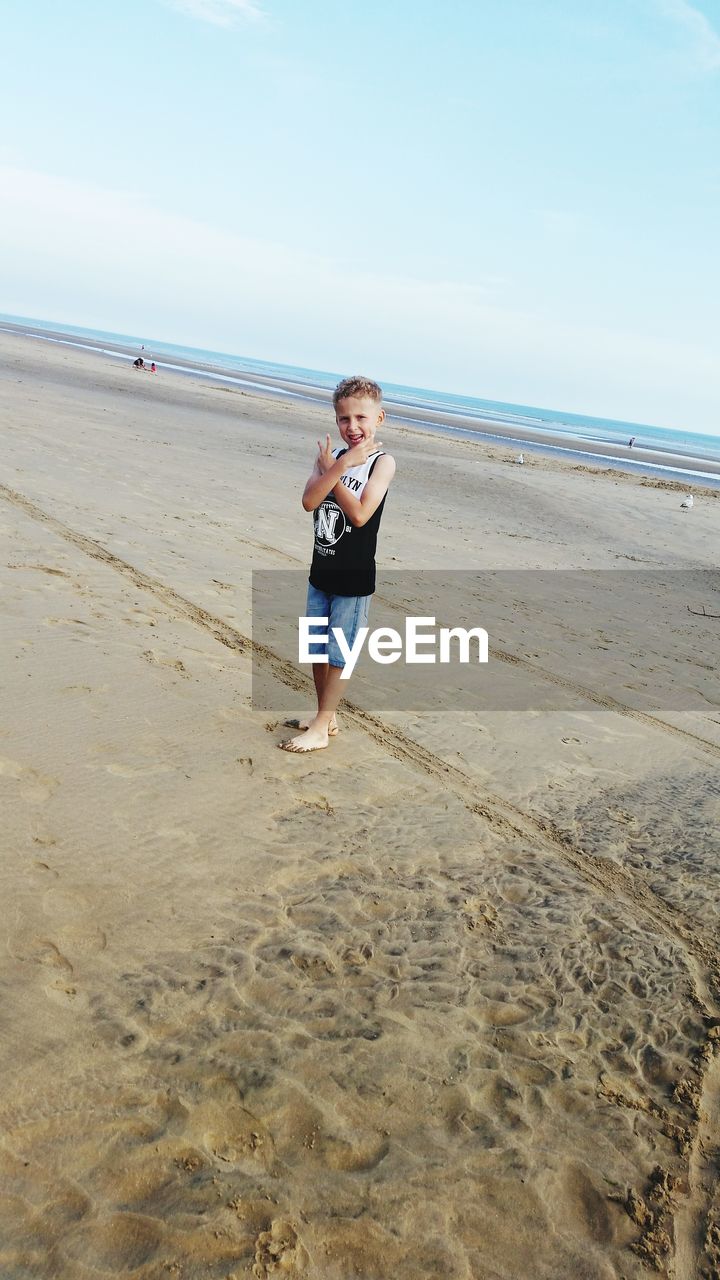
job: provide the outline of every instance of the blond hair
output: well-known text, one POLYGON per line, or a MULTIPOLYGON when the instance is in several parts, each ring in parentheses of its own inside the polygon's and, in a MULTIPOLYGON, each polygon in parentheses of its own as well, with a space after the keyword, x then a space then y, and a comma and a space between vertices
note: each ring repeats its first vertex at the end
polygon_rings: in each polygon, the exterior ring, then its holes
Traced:
POLYGON ((361 375, 354 375, 345 378, 338 384, 333 393, 333 406, 336 410, 340 400, 350 397, 368 397, 379 404, 382 400, 382 388, 374 381, 361 375))

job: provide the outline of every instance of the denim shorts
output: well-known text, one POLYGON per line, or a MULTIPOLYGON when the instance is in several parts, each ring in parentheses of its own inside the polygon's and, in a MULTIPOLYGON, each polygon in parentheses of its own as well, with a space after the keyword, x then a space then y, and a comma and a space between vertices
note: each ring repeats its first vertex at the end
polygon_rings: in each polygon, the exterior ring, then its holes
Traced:
POLYGON ((328 618, 327 630, 328 636, 327 644, 322 639, 310 640, 308 647, 309 653, 318 657, 326 654, 330 665, 341 668, 345 666, 346 661, 331 628, 342 630, 347 648, 351 648, 355 641, 359 629, 367 624, 371 596, 344 596, 325 593, 315 588, 309 582, 307 595, 306 616, 328 618))

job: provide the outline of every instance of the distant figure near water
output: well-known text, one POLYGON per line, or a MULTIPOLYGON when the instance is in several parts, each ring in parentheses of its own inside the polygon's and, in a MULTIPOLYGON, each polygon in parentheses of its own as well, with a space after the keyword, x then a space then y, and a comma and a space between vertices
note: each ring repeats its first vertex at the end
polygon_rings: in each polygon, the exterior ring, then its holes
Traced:
POLYGON ((632 436, 629 440, 628 443, 628 447, 633 447, 637 438, 636 436, 632 436))
POLYGON ((153 361, 151 364, 150 372, 152 373, 156 373, 157 371, 157 367, 155 362, 153 361))
POLYGON ((133 367, 136 369, 144 369, 145 366, 143 357, 137 357, 133 362, 133 367))

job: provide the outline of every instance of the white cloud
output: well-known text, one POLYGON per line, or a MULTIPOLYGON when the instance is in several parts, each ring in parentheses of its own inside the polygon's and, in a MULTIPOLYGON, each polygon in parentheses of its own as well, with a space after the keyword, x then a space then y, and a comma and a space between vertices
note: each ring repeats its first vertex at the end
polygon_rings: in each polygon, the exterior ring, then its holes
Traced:
POLYGON ((694 56, 698 64, 704 70, 711 71, 720 70, 720 35, 703 12, 687 0, 657 0, 660 12, 684 29, 691 37, 694 56))
POLYGON ((532 309, 512 304, 498 279, 464 283, 368 274, 296 245, 252 239, 152 207, 143 196, 0 164, 0 240, 5 248, 3 311, 55 320, 343 373, 361 368, 386 380, 628 420, 717 431, 720 422, 714 350, 686 343, 590 324, 585 316, 569 320, 560 301, 532 309))
POLYGON ((252 0, 162 0, 166 6, 215 25, 227 27, 233 25, 238 18, 256 20, 265 17, 264 11, 252 0))

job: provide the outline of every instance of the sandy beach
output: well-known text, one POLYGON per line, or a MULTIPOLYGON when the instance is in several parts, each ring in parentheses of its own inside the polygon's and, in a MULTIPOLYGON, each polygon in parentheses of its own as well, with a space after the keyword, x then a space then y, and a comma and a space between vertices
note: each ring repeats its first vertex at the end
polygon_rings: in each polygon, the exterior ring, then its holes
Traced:
POLYGON ((98 355, 1 333, 3 450, 0 490, 2 625, 0 784, 3 806, 0 1274, 4 1280, 304 1278, 318 1280, 631 1280, 651 1274, 682 1280, 720 1276, 720 941, 720 700, 716 655, 720 615, 720 492, 694 486, 694 509, 682 510, 680 485, 541 457, 517 468, 510 448, 389 425, 382 439, 399 464, 380 530, 378 614, 421 603, 426 570, 498 573, 483 602, 490 620, 492 686, 426 709, 392 693, 379 706, 359 680, 330 749, 303 757, 277 751, 285 719, 310 709, 310 680, 254 628, 251 571, 305 572, 312 529, 299 497, 329 410, 167 373, 151 376, 98 355), (613 571, 612 613, 588 600, 553 609, 553 624, 514 597, 508 575, 516 571, 613 571), (638 629, 638 573, 652 575, 652 621, 638 629))

